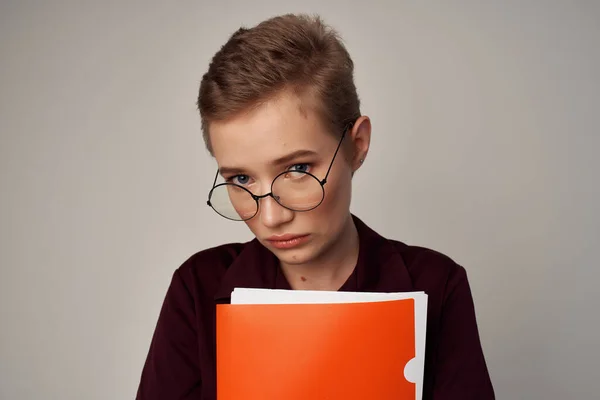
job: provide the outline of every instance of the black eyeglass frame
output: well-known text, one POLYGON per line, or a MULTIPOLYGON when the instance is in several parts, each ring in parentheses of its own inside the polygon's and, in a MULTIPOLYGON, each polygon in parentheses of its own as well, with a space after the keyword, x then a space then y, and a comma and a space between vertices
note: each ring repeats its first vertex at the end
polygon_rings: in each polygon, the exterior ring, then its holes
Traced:
POLYGON ((342 135, 329 166, 325 177, 321 180, 309 172, 295 171, 294 172, 308 175, 315 179, 320 184, 322 192, 322 197, 318 204, 311 208, 303 210, 297 210, 286 206, 279 201, 279 196, 273 195, 273 186, 276 180, 281 176, 290 172, 291 171, 284 171, 279 174, 272 180, 270 192, 262 195, 256 195, 246 188, 240 185, 226 182, 216 185, 219 173, 219 169, 218 168, 213 183, 212 188, 209 192, 208 196, 207 205, 211 207, 217 214, 229 220, 241 222, 250 220, 258 214, 260 204, 259 200, 267 197, 271 197, 281 206, 289 210, 296 212, 305 212, 313 210, 322 204, 325 196, 324 186, 327 182, 328 177, 339 150, 348 131, 353 127, 354 123, 350 123, 343 131, 342 135), (211 199, 214 190, 222 186, 234 186, 247 192, 256 201, 256 211, 252 216, 244 219, 234 219, 226 216, 219 212, 216 208, 212 206, 211 199))

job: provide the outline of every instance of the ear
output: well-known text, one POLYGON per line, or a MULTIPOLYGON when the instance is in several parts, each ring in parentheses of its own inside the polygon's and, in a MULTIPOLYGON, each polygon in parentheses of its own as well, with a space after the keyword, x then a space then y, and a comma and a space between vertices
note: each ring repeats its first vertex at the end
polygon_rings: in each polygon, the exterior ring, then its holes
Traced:
POLYGON ((366 158, 369 149, 371 136, 371 124, 369 116, 361 116, 355 122, 351 130, 351 135, 353 150, 351 163, 353 171, 354 172, 360 168, 366 158))

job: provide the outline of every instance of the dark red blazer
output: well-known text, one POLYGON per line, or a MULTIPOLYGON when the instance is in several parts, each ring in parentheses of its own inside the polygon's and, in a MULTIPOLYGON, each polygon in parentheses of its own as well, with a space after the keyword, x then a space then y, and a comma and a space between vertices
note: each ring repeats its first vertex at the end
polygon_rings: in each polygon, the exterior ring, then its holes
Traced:
MULTIPOLYGON (((175 271, 163 305, 142 374, 137 396, 137 400, 216 400, 215 313, 217 303, 228 303, 234 287, 291 289, 280 268, 276 257, 256 240, 243 244, 229 244, 202 251, 194 255, 175 271)), ((480 342, 472 297, 465 269, 447 257, 434 251, 383 238, 357 218, 353 217, 359 233, 360 248, 356 268, 340 290, 347 291, 386 292, 423 291, 428 295, 428 309, 423 400, 489 400, 495 398, 480 342)))

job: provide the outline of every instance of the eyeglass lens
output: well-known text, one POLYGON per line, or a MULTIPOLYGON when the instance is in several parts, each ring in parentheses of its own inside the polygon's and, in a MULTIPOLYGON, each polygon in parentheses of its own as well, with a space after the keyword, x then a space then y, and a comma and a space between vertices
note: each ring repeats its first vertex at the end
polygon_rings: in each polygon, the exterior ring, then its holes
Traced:
MULTIPOLYGON (((307 211, 315 208, 321 203, 324 197, 324 191, 320 181, 311 174, 300 171, 286 171, 275 178, 271 187, 272 197, 282 206, 294 211, 307 211)), ((258 211, 258 201, 252 193, 239 185, 225 183, 214 187, 211 193, 210 202, 215 211, 226 218, 234 220, 246 220, 252 218, 258 211)))

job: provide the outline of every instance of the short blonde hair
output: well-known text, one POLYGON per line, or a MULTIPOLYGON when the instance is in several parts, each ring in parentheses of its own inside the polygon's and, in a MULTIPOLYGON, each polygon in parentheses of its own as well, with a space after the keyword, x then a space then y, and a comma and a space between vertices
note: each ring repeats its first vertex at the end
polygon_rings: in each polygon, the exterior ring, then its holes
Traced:
POLYGON ((274 97, 285 90, 291 90, 303 100, 313 104, 323 123, 334 133, 341 134, 343 129, 360 117, 360 103, 353 78, 354 63, 336 31, 324 24, 320 18, 306 15, 287 14, 269 19, 250 29, 242 28, 235 32, 214 56, 201 82, 197 104, 200 112, 204 139, 208 150, 212 153, 209 132, 210 122, 225 121, 274 97))

